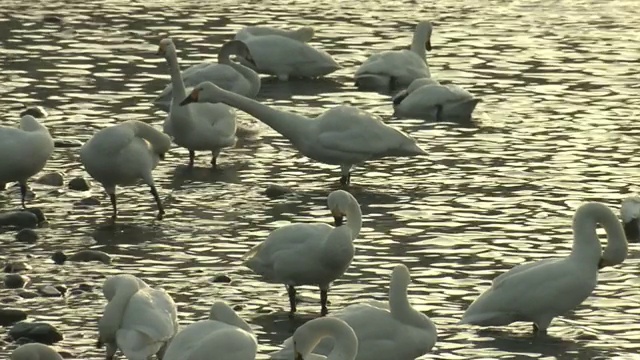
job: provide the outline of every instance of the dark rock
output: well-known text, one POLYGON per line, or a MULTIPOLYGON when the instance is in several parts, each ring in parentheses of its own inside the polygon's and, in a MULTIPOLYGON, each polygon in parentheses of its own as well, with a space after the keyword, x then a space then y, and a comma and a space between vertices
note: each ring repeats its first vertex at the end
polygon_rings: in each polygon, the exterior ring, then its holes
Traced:
POLYGON ((30 229, 26 228, 21 230, 17 233, 15 237, 17 241, 31 243, 33 243, 37 242, 38 238, 38 233, 32 229, 30 229))
POLYGON ((78 290, 85 291, 85 292, 89 292, 93 291, 94 287, 90 284, 83 283, 79 285, 78 286, 78 290))
POLYGON ((61 251, 57 251, 52 255, 52 259, 56 264, 61 265, 67 261, 78 261, 82 262, 95 261, 101 262, 104 264, 111 264, 111 257, 107 253, 97 250, 85 249, 87 250, 81 250, 69 256, 68 256, 61 251))
POLYGON ((243 306, 239 304, 237 304, 233 306, 233 310, 236 311, 241 311, 243 308, 243 306))
POLYGON ((67 286, 63 284, 59 284, 54 286, 60 293, 64 295, 68 290, 67 286))
POLYGON ((23 210, 26 212, 29 212, 35 215, 36 215, 39 224, 44 222, 47 220, 45 215, 43 211, 39 208, 28 208, 23 210))
POLYGON ((12 227, 21 229, 26 228, 36 228, 38 225, 38 217, 34 214, 30 212, 26 211, 9 211, 11 212, 0 213, 0 227, 12 227))
POLYGON ((46 285, 38 287, 38 293, 44 297, 61 297, 62 293, 55 287, 51 285, 46 285))
POLYGON ((78 141, 79 140, 67 139, 54 139, 54 147, 59 148, 63 148, 80 147, 82 146, 82 142, 78 141))
POLYGON ((10 273, 12 274, 6 274, 4 278, 4 284, 6 288, 22 288, 31 280, 26 276, 14 273, 10 273))
POLYGON ((77 296, 81 295, 85 293, 86 292, 79 289, 73 289, 69 291, 68 296, 77 296))
POLYGON ((95 197, 91 196, 80 200, 81 201, 76 202, 75 205, 84 206, 97 206, 101 204, 100 200, 95 197))
POLYGON ((58 250, 52 255, 52 260, 53 260, 55 264, 61 265, 65 263, 67 259, 67 256, 63 252, 58 250))
POLYGON ((16 324, 9 330, 9 336, 15 340, 22 338, 22 337, 30 339, 34 341, 50 345, 62 340, 63 338, 62 334, 53 326, 47 323, 39 322, 27 322, 23 321, 16 324))
POLYGON ((271 184, 272 185, 268 185, 264 192, 264 194, 268 197, 272 199, 281 197, 283 196, 294 192, 291 188, 283 186, 271 184))
POLYGON ((48 116, 48 113, 42 107, 38 106, 34 106, 32 107, 28 107, 20 113, 20 117, 22 117, 26 115, 30 115, 34 117, 35 118, 44 118, 48 116))
POLYGON ((4 272, 11 273, 15 273, 27 270, 31 270, 32 268, 30 265, 24 262, 14 261, 16 262, 10 262, 6 264, 5 265, 3 269, 4 272))
POLYGON ((33 291, 28 291, 26 290, 19 293, 19 296, 24 299, 31 299, 40 297, 40 293, 39 295, 38 293, 33 291))
POLYGON ((41 176, 37 179, 34 181, 37 183, 45 185, 54 186, 62 186, 64 182, 64 178, 61 172, 52 172, 51 173, 47 173, 41 176))
POLYGON ((42 20, 46 23, 61 24, 65 21, 64 20, 61 16, 55 15, 50 15, 44 15, 42 20))
POLYGON ((213 280, 214 283, 230 283, 231 281, 230 277, 225 274, 219 274, 214 277, 213 280))
POLYGON ((18 302, 24 299, 19 296, 3 296, 5 297, 0 297, 0 303, 6 304, 18 302))
POLYGON ((21 310, 13 309, 0 309, 0 326, 6 326, 11 325, 17 322, 25 320, 27 317, 27 313, 21 310))
POLYGON ((70 190, 82 191, 86 191, 90 189, 90 185, 88 181, 85 179, 81 177, 77 177, 70 180, 68 185, 70 190))

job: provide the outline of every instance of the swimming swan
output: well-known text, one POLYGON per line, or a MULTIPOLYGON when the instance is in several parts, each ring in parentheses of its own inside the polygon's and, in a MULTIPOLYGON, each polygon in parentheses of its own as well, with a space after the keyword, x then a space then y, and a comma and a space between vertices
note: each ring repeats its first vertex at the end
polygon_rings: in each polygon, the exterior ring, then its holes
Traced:
POLYGON ((46 345, 39 343, 27 343, 15 349, 11 354, 10 360, 63 360, 62 356, 52 348, 46 345))
POLYGON ((328 110, 315 118, 308 117, 270 107, 254 100, 223 90, 211 83, 205 82, 195 87, 188 98, 179 103, 183 105, 195 102, 222 102, 246 112, 269 126, 289 140, 296 149, 309 158, 327 164, 340 165, 342 174, 341 182, 344 186, 350 183, 352 167, 365 161, 389 157, 415 156, 427 153, 417 145, 415 140, 403 132, 387 125, 378 117, 354 107, 342 105, 328 110))
POLYGON ((224 302, 218 301, 211 306, 209 319, 196 322, 186 327, 175 336, 167 348, 162 360, 254 360, 257 352, 257 341, 249 325, 237 315, 235 311, 224 302))
MULTIPOLYGON (((229 41, 222 46, 219 51, 217 63, 209 62, 205 62, 191 66, 181 73, 185 87, 190 88, 198 84, 203 81, 211 81, 226 90, 231 91, 250 98, 255 98, 259 91, 261 86, 261 81, 259 75, 252 69, 235 62, 230 59, 231 54, 247 59, 251 61, 252 57, 246 45, 239 41, 229 41)), ((161 93, 154 101, 154 104, 163 110, 168 112, 170 109, 171 101, 173 97, 173 86, 170 82, 161 93)))
POLYGON ((128 120, 120 124, 102 129, 95 133, 92 138, 83 145, 80 150, 80 159, 87 173, 97 181, 101 183, 110 198, 113 210, 112 219, 117 218, 116 185, 124 186, 133 185, 142 180, 150 189, 158 208, 158 216, 160 220, 165 212, 154 182, 152 171, 170 148, 171 144, 169 137, 146 123, 135 120, 128 120))
POLYGON ((311 27, 301 27, 295 30, 286 30, 265 26, 247 26, 238 31, 233 39, 244 41, 252 37, 270 35, 275 35, 290 38, 302 42, 308 42, 314 37, 314 29, 311 27))
POLYGON ((500 326, 519 321, 533 322, 534 332, 545 332, 554 317, 564 314, 581 304, 593 291, 597 283, 598 269, 623 263, 627 255, 627 243, 622 226, 612 211, 601 203, 592 202, 579 206, 573 218, 573 228, 574 240, 571 254, 565 258, 557 259, 547 259, 517 266, 495 278, 491 287, 476 299, 465 312, 460 323, 487 326, 500 326), (605 228, 607 235, 607 245, 603 254, 596 230, 598 223, 605 228))
POLYGON ((112 360, 118 348, 119 348, 129 360, 146 360, 156 353, 161 359, 165 344, 176 334, 178 327, 176 306, 172 298, 162 289, 156 290, 151 288, 142 280, 134 276, 126 274, 113 276, 106 279, 103 285, 103 293, 108 302, 101 317, 98 322, 99 336, 97 347, 100 348, 106 344, 106 360, 112 360))
POLYGON ((440 121, 443 119, 470 119, 473 112, 480 99, 474 98, 472 94, 457 85, 442 85, 436 80, 432 78, 420 78, 413 81, 407 89, 401 91, 393 97, 393 104, 396 115, 402 117, 409 117, 421 119, 433 119, 440 121))
MULTIPOLYGON (((353 329, 345 322, 339 318, 331 317, 315 318, 307 322, 301 326, 294 332, 292 341, 294 346, 295 357, 292 359, 299 360, 355 360, 358 352, 358 339, 353 329), (333 338, 335 345, 328 356, 319 355, 312 353, 313 349, 325 338, 333 338)), ((389 359, 395 359, 394 357, 389 359)))
POLYGON ((262 280, 271 283, 284 283, 289 296, 291 317, 296 311, 296 286, 307 285, 318 285, 321 292, 321 312, 324 316, 328 311, 327 306, 328 289, 331 283, 343 275, 350 265, 354 255, 354 248, 353 241, 359 234, 362 223, 362 215, 360 206, 355 198, 349 193, 343 190, 338 190, 330 193, 327 199, 328 206, 334 218, 335 228, 323 223, 298 223, 286 225, 271 232, 267 239, 255 246, 243 257, 244 265, 260 276, 262 280), (343 225, 343 216, 347 217, 347 224, 343 225))
POLYGON ((171 39, 167 38, 160 41, 158 55, 164 55, 169 67, 173 87, 172 92, 173 97, 169 112, 164 124, 164 132, 173 137, 173 141, 179 146, 186 148, 189 152, 189 167, 193 167, 195 156, 195 151, 211 151, 212 156, 211 164, 214 169, 217 165, 217 158, 223 148, 232 147, 236 142, 236 115, 234 109, 224 104, 193 104, 189 106, 179 106, 180 101, 186 97, 186 89, 180 71, 175 47, 171 39))
MULTIPOLYGON (((411 281, 410 273, 405 265, 396 265, 392 272, 389 288, 389 302, 372 301, 368 303, 351 305, 329 316, 343 320, 352 328, 358 339, 358 350, 356 360, 413 360, 427 353, 435 345, 437 338, 437 331, 435 326, 429 318, 412 307, 407 296, 407 288, 411 281)), ((270 354, 272 359, 293 359, 293 339, 289 338, 283 342, 283 349, 270 354)), ((333 347, 333 340, 325 339, 318 344, 312 352, 316 354, 328 355, 333 347)))
POLYGON ((398 87, 406 87, 417 78, 423 78, 431 76, 428 64, 426 58, 426 51, 431 51, 431 44, 430 40, 432 32, 432 24, 428 21, 422 21, 416 25, 410 50, 396 50, 380 52, 372 55, 362 63, 355 73, 355 85, 362 90, 387 90, 398 87))
POLYGON ((623 200, 620 211, 626 237, 629 242, 640 242, 640 197, 635 196, 633 197, 629 197, 623 200))
POLYGON ((27 190, 27 183, 28 179, 42 170, 53 153, 54 147, 54 142, 47 128, 36 120, 33 116, 26 114, 21 117, 19 128, 8 127, 0 126, 0 170, 0 189, 4 189, 6 183, 15 181, 19 183, 21 195, 21 204, 24 209, 27 190))
POLYGON ((249 49, 252 56, 251 60, 239 56, 239 61, 244 65, 249 67, 260 73, 278 76, 278 80, 287 81, 290 77, 305 78, 313 78, 323 76, 331 73, 341 68, 339 64, 325 51, 317 49, 306 43, 293 38, 277 35, 263 35, 261 36, 251 36, 244 39, 243 41, 249 49))

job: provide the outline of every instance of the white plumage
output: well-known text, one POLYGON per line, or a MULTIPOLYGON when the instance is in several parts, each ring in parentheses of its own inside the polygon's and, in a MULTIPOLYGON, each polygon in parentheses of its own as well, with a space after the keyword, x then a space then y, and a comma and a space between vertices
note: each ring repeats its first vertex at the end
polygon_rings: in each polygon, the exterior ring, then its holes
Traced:
POLYGON ((39 343, 28 343, 21 346, 17 348, 11 353, 10 360, 63 360, 62 356, 52 348, 46 345, 39 343))

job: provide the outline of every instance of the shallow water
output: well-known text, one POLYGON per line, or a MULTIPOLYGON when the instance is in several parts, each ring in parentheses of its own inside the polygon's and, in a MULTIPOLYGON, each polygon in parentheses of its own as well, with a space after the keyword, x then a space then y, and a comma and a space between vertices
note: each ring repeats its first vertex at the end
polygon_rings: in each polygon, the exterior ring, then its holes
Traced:
MULTIPOLYGON (((44 106, 51 113, 45 122, 55 138, 85 141, 98 129, 126 119, 139 119, 161 126, 165 115, 149 103, 169 80, 164 60, 155 55, 159 38, 168 34, 175 38, 183 66, 214 58, 220 45, 244 25, 259 24, 287 27, 312 24, 317 32, 312 44, 329 51, 344 68, 322 81, 281 83, 265 80, 259 97, 263 102, 312 116, 333 104, 349 103, 379 115, 416 137, 429 154, 421 158, 375 161, 356 169, 352 191, 363 207, 364 221, 352 267, 330 292, 330 311, 364 299, 385 297, 390 269, 401 261, 410 267, 414 281, 410 288, 410 300, 433 319, 440 332, 435 351, 423 358, 444 359, 497 358, 629 358, 640 350, 640 268, 635 245, 624 265, 602 271, 596 292, 574 312, 551 323, 550 338, 532 339, 529 323, 487 330, 455 325, 467 305, 503 270, 525 261, 568 254, 571 244, 571 215, 584 201, 602 201, 618 211, 620 199, 637 192, 639 115, 640 10, 635 0, 605 1, 443 1, 420 3, 407 0, 392 7, 381 1, 212 2, 196 1, 136 1, 108 0, 85 2, 3 0, 0 6, 0 89, 3 126, 17 122, 20 103, 44 106), (355 91, 350 76, 371 51, 408 46, 415 22, 430 18, 435 24, 429 63, 434 77, 460 85, 481 98, 474 126, 393 119, 389 96, 355 91), (63 16, 64 25, 43 23, 45 13, 63 16)), ((293 329, 283 312, 288 307, 284 287, 264 284, 239 263, 241 255, 277 227, 292 221, 330 221, 324 197, 337 186, 338 169, 301 158, 277 133, 260 124, 260 135, 224 152, 219 160, 222 171, 210 172, 206 154, 198 155, 196 171, 186 172, 187 152, 175 147, 154 173, 168 213, 163 221, 154 221, 155 207, 146 187, 120 189, 120 220, 117 226, 108 225, 109 201, 96 184, 88 193, 31 184, 37 196, 29 205, 41 207, 50 219, 36 246, 13 242, 14 231, 0 234, 0 258, 18 260, 30 255, 32 285, 89 283, 99 287, 105 276, 128 271, 168 290, 177 302, 182 325, 205 317, 210 304, 217 299, 243 305, 242 316, 255 326, 262 355, 274 349, 293 329), (113 266, 82 263, 54 266, 49 256, 57 249, 73 252, 88 247, 113 254, 113 266), (271 201, 262 194, 269 182, 292 187, 298 195, 271 201), (94 193, 103 205, 85 208, 73 204, 94 193), (232 278, 231 284, 212 283, 212 277, 223 272, 232 278)), ((77 296, 15 300, 15 290, 0 289, 2 302, 28 311, 31 318, 50 322, 60 328, 66 337, 59 345, 81 359, 100 358, 104 353, 95 349, 96 323, 105 302, 100 290, 77 296)), ((76 148, 57 148, 45 171, 62 171, 67 179, 83 175, 76 148)), ((18 207, 16 190, 0 193, 0 210, 18 207)), ((318 313, 319 305, 307 302, 299 306, 303 318, 318 313)), ((319 296, 315 288, 305 288, 302 294, 316 302, 319 296)), ((14 345, 0 346, 0 357, 6 357, 14 345)))

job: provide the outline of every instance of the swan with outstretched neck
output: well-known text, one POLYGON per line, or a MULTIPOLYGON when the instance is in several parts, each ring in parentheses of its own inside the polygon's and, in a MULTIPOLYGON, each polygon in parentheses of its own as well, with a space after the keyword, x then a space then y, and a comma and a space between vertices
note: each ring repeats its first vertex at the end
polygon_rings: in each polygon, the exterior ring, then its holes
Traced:
POLYGON ((535 332, 545 333, 553 318, 562 315, 578 306, 591 295, 597 283, 598 270, 606 266, 621 264, 627 257, 627 241, 622 226, 611 209, 600 203, 593 202, 579 206, 573 218, 573 246, 569 256, 558 259, 547 259, 517 266, 495 278, 491 286, 471 304, 464 314, 460 323, 487 326, 503 326, 519 321, 531 322, 535 332), (599 223, 605 228, 607 235, 607 245, 603 253, 596 230, 599 223))
POLYGON ((182 330, 172 339, 165 352, 162 360, 255 360, 257 349, 257 341, 249 325, 230 307, 222 301, 217 301, 210 308, 209 319, 196 322, 189 325, 182 330))
POLYGON ((355 360, 358 353, 358 339, 353 329, 345 322, 339 318, 331 317, 315 318, 307 322, 298 328, 294 333, 292 339, 295 356, 291 359, 300 360, 355 360), (316 345, 326 338, 332 339, 335 345, 326 357, 312 352, 316 345))
POLYGON ((6 183, 16 181, 20 185, 21 201, 22 208, 25 208, 25 202, 27 191, 27 185, 28 179, 42 170, 53 153, 54 147, 54 142, 47 128, 31 115, 27 114, 21 116, 19 128, 8 127, 0 126, 0 189, 4 189, 6 183))
MULTIPOLYGON (((252 56, 247 46, 243 43, 239 41, 229 41, 222 46, 218 53, 218 63, 205 62, 192 66, 181 72, 183 83, 186 88, 191 88, 203 81, 209 81, 214 83, 226 90, 234 92, 251 98, 255 98, 259 91, 261 86, 261 81, 258 73, 250 68, 231 60, 231 54, 251 62, 252 56)), ((173 84, 169 83, 161 93, 154 101, 154 104, 163 110, 170 111, 171 102, 173 97, 173 84)))
POLYGON ((356 71, 354 77, 356 86, 362 90, 382 90, 387 91, 399 87, 406 87, 414 80, 418 78, 427 78, 431 76, 428 64, 426 58, 426 52, 431 50, 431 36, 433 27, 430 21, 422 21, 416 25, 413 37, 410 50, 394 50, 386 51, 374 54, 364 61, 356 71))
POLYGON ((167 38, 160 41, 158 55, 164 55, 169 67, 172 85, 172 100, 168 116, 165 120, 163 128, 164 132, 171 136, 177 145, 186 148, 189 152, 189 167, 193 167, 195 158, 195 151, 210 151, 212 155, 211 165, 214 170, 217 166, 217 159, 222 149, 235 146, 236 140, 236 114, 234 109, 224 104, 192 104, 188 106, 179 106, 180 101, 186 96, 186 88, 180 72, 175 45, 171 39, 167 38))
MULTIPOLYGON (((354 331, 358 340, 358 350, 356 360, 413 360, 429 352, 435 344, 437 339, 437 329, 429 318, 412 307, 407 296, 407 288, 411 281, 410 273, 405 265, 396 265, 392 272, 389 288, 389 302, 372 301, 348 306, 344 309, 330 315, 346 322, 354 331)), ((272 359, 284 360, 293 358, 293 337, 284 341, 282 349, 270 354, 272 359)), ((324 339, 313 350, 314 354, 328 355, 332 350, 334 341, 330 339, 324 339)))
POLYGON ((388 157, 408 157, 427 154, 410 136, 399 130, 385 124, 379 117, 354 107, 342 105, 332 108, 313 118, 273 108, 251 99, 224 90, 209 82, 205 82, 196 86, 188 96, 179 105, 185 105, 196 102, 224 103, 246 112, 266 124, 289 140, 298 151, 309 158, 326 164, 339 165, 341 169, 341 184, 348 185, 351 179, 351 171, 354 166, 368 161, 388 157))
POLYGON ((279 228, 270 233, 267 239, 255 246, 243 257, 244 265, 260 276, 262 280, 271 283, 280 283, 285 285, 289 296, 291 317, 296 311, 296 286, 307 285, 317 285, 321 292, 321 314, 328 314, 327 304, 328 290, 332 282, 342 276, 350 266, 355 251, 353 242, 360 232, 362 221, 362 214, 359 203, 351 194, 343 190, 335 190, 327 198, 327 203, 334 219, 335 227, 322 223, 300 223, 290 224, 279 228), (347 219, 347 225, 343 223, 345 215, 347 219))
POLYGON ((158 219, 162 218, 165 212, 154 182, 152 172, 164 155, 170 149, 171 141, 169 137, 146 123, 135 120, 129 120, 117 125, 102 129, 95 133, 92 138, 83 145, 80 150, 80 159, 85 169, 89 175, 102 184, 110 199, 113 210, 113 220, 117 217, 116 185, 125 186, 133 185, 141 181, 150 187, 152 195, 158 207, 158 219))

